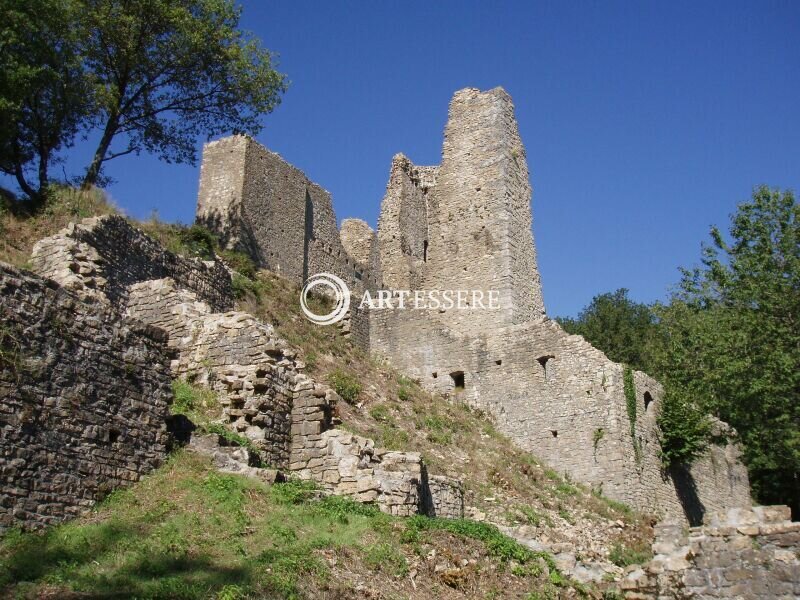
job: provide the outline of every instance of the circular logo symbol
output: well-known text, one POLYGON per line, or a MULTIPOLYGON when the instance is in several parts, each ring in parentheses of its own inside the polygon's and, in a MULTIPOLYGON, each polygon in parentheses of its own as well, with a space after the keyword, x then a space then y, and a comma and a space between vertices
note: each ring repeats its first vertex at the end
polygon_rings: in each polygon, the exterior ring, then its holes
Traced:
POLYGON ((349 309, 350 303, 350 292, 346 284, 342 279, 335 275, 327 273, 321 273, 312 276, 306 281, 302 289, 300 297, 301 308, 309 320, 320 325, 329 325, 340 321, 345 315, 349 309), (308 305, 308 295, 315 288, 320 286, 328 288, 333 292, 335 302, 334 307, 331 312, 325 315, 318 315, 311 310, 308 305))

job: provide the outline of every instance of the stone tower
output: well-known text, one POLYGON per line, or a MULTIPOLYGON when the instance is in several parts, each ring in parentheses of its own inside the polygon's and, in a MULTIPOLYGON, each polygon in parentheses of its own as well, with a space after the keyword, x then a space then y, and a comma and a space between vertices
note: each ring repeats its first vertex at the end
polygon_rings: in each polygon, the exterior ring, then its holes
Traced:
POLYGON ((471 88, 456 92, 450 104, 440 166, 417 166, 401 153, 393 158, 376 233, 361 220, 345 220, 337 231, 330 195, 274 153, 245 138, 229 138, 205 146, 197 218, 213 227, 227 242, 248 250, 263 266, 301 283, 310 274, 329 271, 342 276, 354 289, 423 291, 440 290, 498 292, 498 310, 364 310, 352 309, 350 331, 356 341, 429 390, 489 412, 503 433, 558 471, 643 511, 696 519, 704 512, 749 505, 748 476, 735 444, 712 445, 686 472, 665 473, 660 460, 658 418, 664 390, 645 373, 632 372, 636 411, 632 411, 625 389, 625 366, 613 362, 579 336, 569 335, 545 315, 532 231, 531 190, 527 164, 510 97, 501 87, 483 92, 471 88))
POLYGON ((403 155, 396 156, 393 161, 378 230, 381 273, 386 284, 399 289, 454 290, 480 290, 486 299, 490 290, 499 292, 500 309, 490 314, 452 310, 441 314, 442 321, 459 329, 492 328, 540 319, 545 314, 531 228, 531 194, 524 148, 520 139, 511 98, 501 87, 483 93, 471 88, 458 91, 451 100, 445 135, 442 164, 438 167, 417 167, 403 155))

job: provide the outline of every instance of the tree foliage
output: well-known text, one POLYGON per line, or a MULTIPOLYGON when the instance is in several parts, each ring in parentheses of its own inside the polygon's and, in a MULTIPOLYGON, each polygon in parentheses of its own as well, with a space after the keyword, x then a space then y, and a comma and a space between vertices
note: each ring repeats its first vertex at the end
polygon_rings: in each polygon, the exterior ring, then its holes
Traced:
POLYGON ((88 80, 84 77, 80 53, 80 35, 74 25, 79 17, 77 4, 66 0, 4 0, 0 5, 0 119, 0 171, 13 175, 24 193, 33 198, 47 186, 50 177, 49 168, 59 159, 58 152, 72 144, 90 110, 91 98, 88 80), (30 180, 32 170, 34 183, 30 180))
POLYGON ((740 205, 732 218, 728 236, 713 226, 710 243, 702 246, 701 266, 682 272, 682 278, 668 303, 648 307, 630 302, 625 289, 595 297, 576 320, 560 320, 567 331, 580 334, 617 361, 628 363, 657 377, 666 386, 660 414, 662 456, 668 464, 688 463, 705 449, 715 430, 708 414, 726 421, 738 431, 756 500, 765 503, 787 503, 800 513, 800 297, 800 209, 792 193, 758 187, 749 201, 740 205))
POLYGON ((272 54, 238 28, 240 9, 228 0, 3 0, 0 71, 0 169, 15 176, 22 190, 31 197, 42 192, 50 180, 48 168, 58 157, 59 151, 71 145, 79 135, 96 134, 97 146, 92 159, 81 179, 85 187, 102 181, 102 170, 107 161, 132 153, 150 152, 169 162, 195 162, 197 137, 233 133, 257 133, 261 128, 261 117, 275 109, 286 86, 285 77, 274 69, 272 54), (30 171, 37 172, 37 184, 30 183, 30 171))
POLYGON ((649 363, 649 347, 655 331, 655 316, 647 305, 635 302, 628 298, 628 289, 621 288, 612 293, 606 293, 595 296, 587 307, 580 312, 577 319, 563 318, 556 319, 566 331, 572 334, 582 335, 589 342, 606 353, 611 360, 627 364, 639 370, 647 370, 649 363))
POLYGON ((656 360, 656 370, 666 383, 676 404, 683 406, 695 405, 727 422, 737 429, 743 443, 744 454, 757 500, 766 503, 787 503, 800 508, 800 323, 800 209, 792 193, 760 187, 754 193, 751 201, 740 205, 732 220, 728 242, 717 227, 711 229, 711 244, 703 246, 701 267, 684 271, 681 283, 670 304, 658 309, 659 327, 666 342, 656 360))

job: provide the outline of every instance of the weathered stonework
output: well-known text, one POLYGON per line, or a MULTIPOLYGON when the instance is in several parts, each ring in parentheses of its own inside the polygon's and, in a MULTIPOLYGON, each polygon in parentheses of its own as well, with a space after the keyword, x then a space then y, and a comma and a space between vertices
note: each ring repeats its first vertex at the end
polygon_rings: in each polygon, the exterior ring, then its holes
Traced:
MULTIPOLYGON (((292 348, 276 335, 273 327, 244 312, 214 310, 231 306, 229 273, 214 263, 188 261, 172 254, 122 220, 90 220, 37 244, 35 265, 109 310, 114 310, 135 322, 161 332, 161 341, 169 352, 171 374, 215 390, 222 405, 221 423, 247 438, 269 465, 318 482, 324 490, 373 503, 392 515, 408 515, 426 511, 463 516, 463 490, 458 482, 438 477, 431 486, 418 453, 392 452, 375 447, 372 440, 354 436, 334 427, 334 412, 338 396, 328 387, 317 384, 302 372, 303 365, 292 348), (146 249, 124 263, 120 258, 140 248, 146 249), (120 246, 110 253, 107 239, 117 239, 120 246), (209 274, 222 278, 222 282, 207 281, 209 274), (176 275, 163 277, 165 271, 176 275)), ((274 481, 276 470, 253 467, 248 451, 223 444, 215 435, 190 436, 189 447, 211 457, 218 469, 274 481)))
POLYGON ((357 261, 348 255, 342 244, 329 192, 312 182, 298 169, 246 136, 236 136, 205 144, 197 209, 197 220, 215 232, 227 246, 249 252, 257 264, 301 284, 311 275, 322 272, 333 273, 354 287, 359 286, 367 274, 357 261))
POLYGON ((206 263, 181 257, 164 249, 160 244, 130 224, 122 217, 115 215, 85 219, 77 224, 73 223, 58 234, 37 242, 32 253, 33 270, 40 275, 52 279, 68 289, 106 299, 124 311, 129 286, 144 281, 169 277, 181 288, 193 292, 216 311, 230 310, 233 306, 230 276, 221 262, 206 263))
POLYGON ((34 528, 56 523, 80 514, 113 489, 131 484, 160 464, 165 457, 168 440, 165 422, 171 397, 171 380, 163 332, 121 316, 109 304, 85 299, 51 281, 0 263, 0 484, 0 531, 11 526, 34 528))
POLYGON ((360 219, 343 219, 340 233, 342 244, 348 255, 353 258, 357 265, 363 269, 370 268, 374 260, 375 252, 377 251, 375 233, 366 222, 360 219))
POLYGON ((790 600, 800 597, 800 560, 797 549, 800 544, 800 523, 790 521, 790 509, 784 505, 746 509, 731 509, 724 513, 711 515, 707 524, 686 530, 680 523, 664 523, 657 528, 653 560, 642 567, 631 567, 621 586, 628 600, 667 599, 765 598, 790 600))
POLYGON ((417 166, 400 153, 393 158, 376 233, 361 221, 346 220, 337 234, 329 195, 271 152, 244 138, 229 138, 205 146, 197 217, 233 240, 251 239, 261 264, 303 282, 308 275, 324 271, 340 274, 359 297, 363 289, 480 291, 486 304, 490 290, 498 294, 498 309, 475 309, 477 299, 466 298, 472 309, 404 310, 353 310, 347 327, 354 340, 381 356, 429 389, 489 411, 503 432, 560 471, 642 511, 699 522, 707 512, 750 504, 748 479, 736 445, 714 446, 689 469, 662 471, 656 421, 662 398, 661 385, 643 373, 634 373, 637 414, 632 428, 624 394, 623 368, 578 336, 571 336, 546 317, 531 227, 531 190, 524 148, 518 133, 512 100, 500 87, 486 92, 470 89, 458 91, 451 101, 440 166, 417 166))
MULTIPOLYGON (((361 437, 339 429, 331 428, 331 415, 338 397, 334 392, 307 379, 298 381, 292 416, 293 441, 289 469, 301 478, 316 481, 331 493, 350 496, 362 502, 375 502, 384 511, 394 515, 407 516, 427 511, 431 515, 430 508, 448 500, 432 498, 424 472, 424 466, 419 453, 390 451, 375 447, 373 440, 361 437)), ((461 499, 462 510, 458 516, 463 516, 463 489, 461 499)), ((433 493, 440 492, 439 488, 434 488, 433 493)))

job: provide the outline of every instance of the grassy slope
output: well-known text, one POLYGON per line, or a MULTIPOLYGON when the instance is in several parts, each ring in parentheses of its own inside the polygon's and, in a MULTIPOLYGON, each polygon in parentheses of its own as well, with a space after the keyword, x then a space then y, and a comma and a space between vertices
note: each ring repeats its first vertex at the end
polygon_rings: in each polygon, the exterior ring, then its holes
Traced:
MULTIPOLYGON (((256 482, 215 474, 204 459, 178 452, 165 467, 130 490, 115 494, 92 515, 39 535, 8 534, 0 546, 0 591, 34 597, 112 597, 299 597, 420 598, 443 597, 495 598, 558 597, 573 593, 556 574, 549 577, 546 562, 481 522, 395 519, 341 500, 312 501, 307 491, 292 484, 269 489, 256 482)), ((455 475, 464 480, 472 516, 507 525, 524 525, 526 535, 549 544, 570 543, 580 559, 611 558, 621 565, 643 557, 652 534, 647 520, 568 481, 513 446, 482 413, 432 396, 342 338, 335 329, 312 325, 299 314, 297 287, 276 276, 262 272, 254 282, 239 277, 240 308, 275 324, 280 335, 299 348, 311 375, 350 392, 353 401, 338 407, 344 428, 371 437, 388 448, 422 451, 431 472, 455 475)), ((0 215, 0 259, 23 266, 34 240, 54 233, 74 219, 115 211, 98 196, 65 191, 44 215, 28 218, 0 215)), ((151 221, 140 225, 174 251, 188 251, 180 228, 151 221)))
POLYGON ((421 451, 432 474, 445 474, 461 478, 466 486, 466 502, 500 525, 525 525, 528 534, 548 544, 569 543, 575 546, 580 558, 607 559, 611 555, 621 565, 648 553, 652 532, 649 518, 634 513, 625 506, 596 495, 582 486, 572 483, 515 446, 509 439, 497 431, 488 417, 462 403, 445 401, 422 390, 419 386, 342 338, 334 327, 318 327, 303 318, 298 305, 299 290, 289 282, 273 274, 261 272, 254 292, 240 302, 242 308, 276 325, 279 334, 300 349, 309 373, 317 379, 330 381, 335 387, 355 381, 361 389, 352 402, 341 404, 337 410, 344 429, 375 439, 377 444, 392 449, 421 451))
POLYGON ((8 597, 260 598, 326 597, 331 598, 550 598, 575 594, 554 569, 548 574, 548 557, 528 551, 498 533, 493 527, 464 520, 403 519, 386 516, 373 508, 335 497, 319 500, 309 486, 291 482, 268 487, 257 481, 216 473, 205 458, 180 450, 159 470, 130 489, 115 492, 90 515, 39 534, 9 533, 0 545, 0 590, 8 597))
POLYGON ((54 192, 52 200, 36 215, 31 216, 22 211, 16 215, 0 201, 0 260, 22 268, 28 268, 31 251, 36 241, 54 234, 65 227, 71 222, 94 216, 117 213, 118 209, 108 202, 102 193, 98 191, 83 192, 69 188, 63 188, 54 192))

